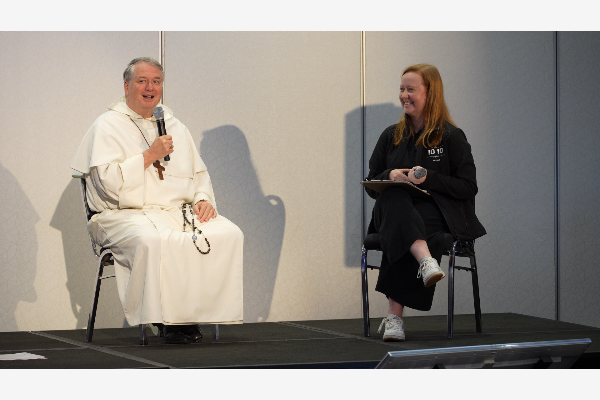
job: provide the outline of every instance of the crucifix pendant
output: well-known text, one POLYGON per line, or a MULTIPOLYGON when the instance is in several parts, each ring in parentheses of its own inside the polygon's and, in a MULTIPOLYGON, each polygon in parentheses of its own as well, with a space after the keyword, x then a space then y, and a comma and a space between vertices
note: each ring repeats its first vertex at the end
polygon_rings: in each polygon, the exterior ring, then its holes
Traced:
POLYGON ((166 170, 165 169, 160 163, 157 159, 153 164, 153 166, 157 168, 160 180, 164 180, 163 176, 162 171, 166 170))

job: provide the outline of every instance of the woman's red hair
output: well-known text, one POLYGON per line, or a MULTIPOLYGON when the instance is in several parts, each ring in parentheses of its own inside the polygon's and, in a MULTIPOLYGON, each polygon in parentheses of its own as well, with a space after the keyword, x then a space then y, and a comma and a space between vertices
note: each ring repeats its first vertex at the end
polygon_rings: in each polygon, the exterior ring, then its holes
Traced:
MULTIPOLYGON (((434 147, 440 145, 444 133, 445 121, 455 125, 451 119, 444 99, 442 79, 437 68, 434 66, 426 64, 417 64, 406 68, 403 72, 402 76, 409 72, 414 72, 419 74, 422 78, 427 93, 425 105, 423 110, 424 118, 424 127, 420 135, 415 142, 417 146, 422 143, 425 148, 430 147, 434 147)), ((411 137, 415 134, 412 122, 410 116, 403 114, 396 128, 394 139, 394 144, 397 145, 406 137, 411 137)))

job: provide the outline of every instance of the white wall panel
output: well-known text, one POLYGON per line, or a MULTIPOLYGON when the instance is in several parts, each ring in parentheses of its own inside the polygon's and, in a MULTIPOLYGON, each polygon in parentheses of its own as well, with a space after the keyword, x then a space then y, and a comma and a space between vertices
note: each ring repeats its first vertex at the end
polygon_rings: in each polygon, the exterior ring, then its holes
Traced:
MULTIPOLYGON (((476 202, 477 215, 489 233, 476 243, 478 259, 483 312, 513 312, 549 318, 554 317, 554 235, 553 230, 554 196, 554 54, 552 33, 450 32, 367 32, 367 104, 365 165, 382 130, 399 119, 401 114, 398 97, 401 73, 405 67, 419 63, 431 63, 439 68, 444 84, 445 96, 453 119, 465 132, 472 147, 477 168, 479 192, 476 202)), ((473 313, 470 279, 467 273, 459 271, 457 275, 456 313, 473 313)), ((444 279, 438 286, 431 314, 447 314, 447 283, 444 279)), ((385 299, 379 294, 381 316, 387 311, 385 299)), ((366 223, 370 218, 373 201, 369 199, 366 210, 366 223)), ((406 315, 423 314, 411 310, 406 315)))
POLYGON ((361 309, 359 275, 361 232, 360 180, 361 176, 361 142, 360 119, 352 118, 351 112, 360 106, 360 33, 320 32, 220 32, 200 33, 166 32, 166 81, 165 102, 180 120, 190 128, 213 180, 219 211, 240 226, 245 235, 244 262, 245 322, 359 317, 361 309))
POLYGON ((597 121, 597 114, 600 107, 600 79, 598 75, 598 65, 600 65, 600 32, 559 32, 560 100, 560 312, 561 320, 598 327, 600 327, 600 294, 596 279, 600 271, 597 254, 600 247, 600 237, 597 230, 600 225, 600 211, 598 204, 600 189, 600 181, 597 174, 600 169, 600 132, 597 121))
MULTIPOLYGON (((44 32, 0 32, 0 83, 3 89, 0 105, 4 115, 0 138, 5 145, 0 146, 0 219, 2 228, 0 239, 0 331, 83 328, 90 308, 95 264, 84 223, 79 188, 71 176, 70 164, 82 137, 93 122, 123 92, 122 71, 132 58, 142 55, 158 56, 158 33, 44 32)), ((103 288, 97 326, 123 326, 123 316, 114 285, 108 282, 103 288)))

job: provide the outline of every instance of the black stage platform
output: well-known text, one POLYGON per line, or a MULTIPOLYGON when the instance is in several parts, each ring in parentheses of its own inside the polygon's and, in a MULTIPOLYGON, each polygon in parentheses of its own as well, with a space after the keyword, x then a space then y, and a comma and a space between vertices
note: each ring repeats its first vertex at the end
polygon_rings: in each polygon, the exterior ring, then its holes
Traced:
POLYGON ((149 330, 149 346, 138 346, 138 328, 108 329, 96 329, 93 343, 85 342, 85 330, 30 332, 0 332, 0 356, 24 352, 47 357, 41 360, 0 361, 0 368, 21 369, 93 368, 98 369, 137 368, 314 368, 359 369, 374 368, 387 352, 392 351, 543 341, 590 338, 593 342, 572 368, 600 368, 600 329, 569 323, 515 314, 483 314, 483 333, 475 333, 474 317, 470 315, 455 315, 454 339, 446 339, 446 316, 405 317, 406 342, 384 343, 377 331, 381 318, 371 319, 371 338, 363 337, 362 319, 256 323, 220 326, 220 340, 214 341, 212 326, 203 327, 205 336, 201 344, 167 345, 149 330))

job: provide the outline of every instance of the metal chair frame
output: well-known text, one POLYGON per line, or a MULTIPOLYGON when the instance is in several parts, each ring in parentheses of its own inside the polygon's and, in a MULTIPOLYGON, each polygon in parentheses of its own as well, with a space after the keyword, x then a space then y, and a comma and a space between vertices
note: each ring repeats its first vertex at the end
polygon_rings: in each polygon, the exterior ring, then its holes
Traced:
MULTIPOLYGON (((96 314, 101 284, 103 280, 115 277, 115 274, 107 275, 103 275, 105 266, 114 265, 114 260, 112 251, 108 248, 99 248, 93 241, 91 236, 88 230, 88 235, 94 255, 98 260, 98 265, 95 280, 95 286, 91 310, 89 315, 86 333, 86 342, 92 342, 96 314)), ((86 224, 95 213, 90 209, 87 201, 86 188, 86 183, 85 178, 80 178, 80 184, 82 199, 84 207, 84 213, 86 224)), ((139 324, 139 345, 148 345, 148 337, 146 331, 146 324, 139 324)), ((219 325, 215 325, 214 339, 219 341, 219 325)))
MULTIPOLYGON (((477 268, 474 246, 474 241, 469 241, 453 239, 451 246, 446 252, 449 257, 448 277, 448 305, 447 328, 447 336, 449 339, 453 338, 454 296, 454 269, 462 270, 471 272, 473 292, 476 326, 476 331, 480 333, 482 329, 481 313, 479 291, 477 268), (470 260, 470 267, 464 267, 455 265, 456 257, 468 257, 470 260)), ((364 337, 370 337, 369 303, 368 294, 368 285, 367 268, 374 269, 380 269, 380 266, 367 265, 367 253, 369 250, 376 251, 382 251, 380 242, 377 233, 367 234, 363 243, 361 261, 362 289, 362 297, 364 328, 364 337)))

